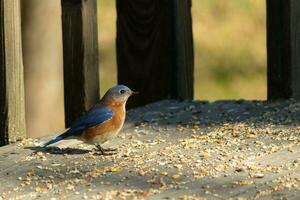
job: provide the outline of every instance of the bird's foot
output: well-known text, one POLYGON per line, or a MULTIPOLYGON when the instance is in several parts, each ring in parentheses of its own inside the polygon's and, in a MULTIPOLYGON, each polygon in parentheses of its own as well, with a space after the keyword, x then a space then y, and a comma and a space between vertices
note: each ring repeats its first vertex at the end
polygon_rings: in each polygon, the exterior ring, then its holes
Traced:
POLYGON ((96 149, 94 149, 98 152, 96 153, 101 153, 101 155, 113 155, 117 153, 118 152, 111 152, 113 151, 117 151, 117 149, 115 148, 103 148, 101 145, 97 144, 95 145, 96 149))
POLYGON ((99 151, 98 151, 93 154, 97 155, 108 156, 115 155, 118 153, 115 152, 107 152, 103 151, 105 152, 99 151))
POLYGON ((117 148, 106 148, 103 150, 108 151, 117 151, 117 148))

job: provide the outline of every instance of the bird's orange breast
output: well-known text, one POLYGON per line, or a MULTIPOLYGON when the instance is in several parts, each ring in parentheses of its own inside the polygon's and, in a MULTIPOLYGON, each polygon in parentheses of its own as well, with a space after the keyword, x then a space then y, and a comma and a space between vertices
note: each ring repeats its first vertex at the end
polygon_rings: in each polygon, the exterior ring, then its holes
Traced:
POLYGON ((87 143, 94 144, 99 143, 103 143, 110 139, 112 137, 116 135, 121 129, 124 123, 126 113, 125 108, 125 104, 118 104, 116 105, 109 105, 109 107, 113 112, 114 113, 112 119, 109 120, 103 123, 93 127, 91 127, 84 131, 82 135, 82 139, 87 143))

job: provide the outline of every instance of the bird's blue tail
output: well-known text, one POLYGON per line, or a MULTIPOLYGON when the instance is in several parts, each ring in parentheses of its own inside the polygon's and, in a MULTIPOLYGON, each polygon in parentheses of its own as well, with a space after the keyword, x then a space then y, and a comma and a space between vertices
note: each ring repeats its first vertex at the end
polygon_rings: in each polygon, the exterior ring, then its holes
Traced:
POLYGON ((44 147, 48 147, 47 146, 62 140, 65 138, 63 135, 59 135, 61 136, 58 136, 55 138, 51 140, 44 144, 44 147))
POLYGON ((67 138, 71 136, 78 136, 78 134, 80 134, 82 130, 77 128, 77 129, 70 128, 70 129, 65 132, 62 134, 51 140, 44 144, 44 147, 48 147, 47 146, 62 140, 67 138))

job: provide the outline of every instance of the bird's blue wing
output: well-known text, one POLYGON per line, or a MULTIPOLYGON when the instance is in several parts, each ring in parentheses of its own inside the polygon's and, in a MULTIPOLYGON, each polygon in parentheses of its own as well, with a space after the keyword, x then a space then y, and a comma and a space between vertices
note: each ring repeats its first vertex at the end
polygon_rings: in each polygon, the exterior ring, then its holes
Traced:
POLYGON ((103 123, 107 121, 113 117, 113 113, 111 109, 107 108, 101 108, 95 107, 92 109, 87 113, 79 118, 71 125, 69 130, 46 143, 44 146, 46 146, 57 142, 68 137, 73 136, 78 136, 85 130, 90 127, 92 127, 103 123))
POLYGON ((69 132, 75 133, 80 132, 90 127, 92 127, 105 122, 113 117, 113 113, 112 110, 106 107, 104 108, 95 108, 90 110, 87 114, 82 116, 75 121, 70 127, 69 132))

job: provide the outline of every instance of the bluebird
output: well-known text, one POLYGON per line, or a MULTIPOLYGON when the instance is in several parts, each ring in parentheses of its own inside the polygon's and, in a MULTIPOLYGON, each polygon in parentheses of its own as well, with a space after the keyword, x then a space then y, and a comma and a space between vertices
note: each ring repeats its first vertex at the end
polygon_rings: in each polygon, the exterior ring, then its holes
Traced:
POLYGON ((117 149, 105 149, 100 145, 116 136, 123 126, 126 114, 126 110, 125 106, 128 99, 131 95, 139 93, 138 92, 134 92, 126 86, 122 85, 118 85, 113 87, 108 90, 100 101, 95 105, 84 115, 78 118, 70 127, 67 131, 46 143, 44 146, 45 147, 52 144, 62 140, 71 139, 75 138, 89 144, 95 145, 96 149, 103 154, 108 154, 105 152, 111 151, 117 149))

